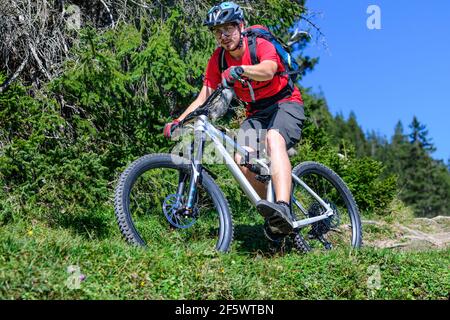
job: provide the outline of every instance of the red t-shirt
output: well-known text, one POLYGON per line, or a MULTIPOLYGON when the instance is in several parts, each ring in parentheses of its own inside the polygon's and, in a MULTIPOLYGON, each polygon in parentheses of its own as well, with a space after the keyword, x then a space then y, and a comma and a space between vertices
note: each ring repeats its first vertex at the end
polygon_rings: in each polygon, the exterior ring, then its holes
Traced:
MULTIPOLYGON (((288 84, 288 75, 282 75, 276 74, 271 80, 265 81, 258 81, 252 80, 251 84, 253 88, 256 101, 260 99, 270 97, 276 94, 288 84)), ((214 51, 208 63, 203 84, 215 90, 221 82, 221 77, 219 60, 220 58, 221 46, 214 51)), ((257 38, 257 43, 256 52, 258 61, 271 60, 277 63, 278 67, 277 72, 283 72, 285 69, 272 43, 262 38, 257 38)), ((236 59, 231 56, 229 52, 225 52, 225 57, 228 67, 246 65, 252 65, 250 54, 250 50, 248 50, 248 46, 247 37, 244 38, 246 49, 243 55, 240 59, 236 59)), ((252 102, 249 88, 236 81, 234 85, 234 89, 236 94, 239 99, 245 102, 252 102)), ((302 98, 299 90, 296 86, 292 95, 279 101, 290 101, 302 103, 302 98)), ((253 113, 247 104, 247 116, 253 113)))

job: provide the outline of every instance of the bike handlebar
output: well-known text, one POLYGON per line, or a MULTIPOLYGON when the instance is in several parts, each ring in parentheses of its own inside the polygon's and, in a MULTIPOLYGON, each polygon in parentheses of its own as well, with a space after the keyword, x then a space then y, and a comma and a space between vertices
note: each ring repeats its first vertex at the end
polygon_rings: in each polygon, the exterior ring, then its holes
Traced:
POLYGON ((182 120, 178 123, 178 126, 181 126, 188 121, 192 119, 201 115, 206 115, 207 117, 210 113, 210 111, 209 107, 210 107, 213 100, 226 89, 229 89, 220 85, 219 86, 215 91, 214 89, 213 93, 206 99, 206 101, 189 114, 182 120))
MULTIPOLYGON (((205 115, 207 116, 212 113, 210 109, 212 103, 218 95, 222 94, 223 91, 227 89, 233 89, 230 87, 225 87, 219 84, 219 86, 206 100, 206 101, 189 114, 175 126, 173 126, 171 131, 173 132, 176 128, 181 127, 188 121, 192 120, 192 119, 201 115, 205 115)), ((243 85, 247 85, 249 88, 252 101, 255 101, 254 91, 251 85, 250 81, 244 79, 240 77, 237 80, 243 85)), ((225 106, 221 106, 224 108, 228 107, 231 101, 231 97, 224 97, 226 101, 222 103, 228 104, 225 106)), ((220 110, 223 111, 225 110, 220 110)))

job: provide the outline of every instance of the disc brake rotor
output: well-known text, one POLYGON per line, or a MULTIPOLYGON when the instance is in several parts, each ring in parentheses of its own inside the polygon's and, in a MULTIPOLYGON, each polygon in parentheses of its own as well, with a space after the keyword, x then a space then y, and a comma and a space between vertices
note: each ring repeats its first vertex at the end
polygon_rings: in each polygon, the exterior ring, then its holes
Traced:
POLYGON ((185 229, 191 227, 196 221, 197 216, 195 208, 192 212, 187 211, 180 195, 175 194, 171 194, 164 199, 163 206, 163 211, 166 218, 171 225, 177 228, 185 229))

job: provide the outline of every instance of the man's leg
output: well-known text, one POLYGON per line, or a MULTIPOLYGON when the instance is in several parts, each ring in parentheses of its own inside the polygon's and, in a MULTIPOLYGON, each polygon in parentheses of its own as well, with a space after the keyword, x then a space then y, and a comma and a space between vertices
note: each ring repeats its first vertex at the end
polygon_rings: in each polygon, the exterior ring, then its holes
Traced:
POLYGON ((292 183, 292 178, 291 176, 292 170, 287 151, 290 148, 300 141, 303 122, 305 118, 303 106, 300 103, 290 102, 279 103, 279 109, 268 126, 269 129, 267 135, 266 143, 271 162, 272 180, 274 185, 277 201, 290 202, 292 183))
POLYGON ((285 139, 277 130, 272 129, 267 132, 266 140, 267 152, 271 162, 271 175, 276 197, 276 203, 272 203, 264 200, 259 201, 257 204, 257 208, 262 215, 267 219, 271 231, 275 233, 289 234, 293 229, 293 222, 291 216, 289 204, 290 203, 291 187, 292 184, 291 175, 292 168, 288 157, 285 139))
POLYGON ((287 203, 290 203, 290 198, 292 183, 292 179, 291 175, 292 169, 287 152, 285 139, 283 137, 277 130, 272 129, 267 132, 266 142, 267 150, 271 163, 271 168, 272 180, 276 196, 276 201, 283 201, 287 203))
POLYGON ((278 105, 279 109, 269 123, 266 144, 268 154, 271 160, 271 168, 272 180, 276 196, 276 203, 272 203, 262 200, 256 204, 260 213, 268 220, 270 228, 275 232, 280 232, 286 234, 292 232, 294 226, 290 206, 290 200, 292 184, 292 179, 291 175, 292 169, 287 152, 287 147, 292 146, 300 140, 302 124, 304 117, 303 105, 297 103, 286 102, 278 105))

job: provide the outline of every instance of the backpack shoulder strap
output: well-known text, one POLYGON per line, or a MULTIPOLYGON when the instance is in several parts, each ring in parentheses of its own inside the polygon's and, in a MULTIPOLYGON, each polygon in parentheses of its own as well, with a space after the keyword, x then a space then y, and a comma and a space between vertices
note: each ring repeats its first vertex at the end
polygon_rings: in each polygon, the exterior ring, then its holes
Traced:
POLYGON ((219 54, 219 62, 218 60, 219 65, 219 69, 220 73, 224 72, 228 67, 225 57, 225 52, 224 48, 221 48, 221 50, 219 54))
POLYGON ((252 64, 253 65, 258 64, 259 62, 257 56, 257 35, 249 28, 246 32, 245 34, 247 38, 250 52, 250 56, 252 64))
POLYGON ((248 37, 248 42, 250 53, 251 61, 253 65, 260 63, 257 57, 257 39, 255 35, 253 34, 248 37))

